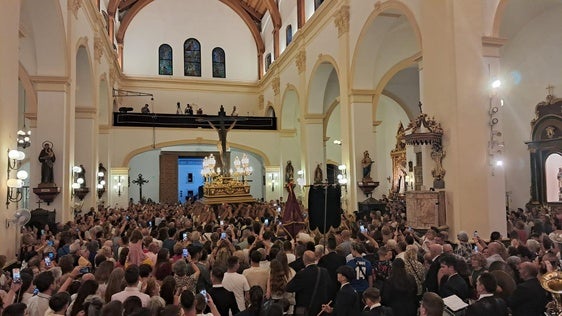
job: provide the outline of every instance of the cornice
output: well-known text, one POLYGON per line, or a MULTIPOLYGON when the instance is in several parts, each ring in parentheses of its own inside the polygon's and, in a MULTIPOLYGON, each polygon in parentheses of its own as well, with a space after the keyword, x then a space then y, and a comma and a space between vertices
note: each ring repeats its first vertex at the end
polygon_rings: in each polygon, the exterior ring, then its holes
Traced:
POLYGON ((229 81, 222 81, 207 79, 190 79, 162 77, 139 77, 122 75, 120 83, 120 87, 134 87, 153 88, 165 90, 185 90, 185 89, 197 91, 210 91, 235 92, 258 93, 257 82, 229 81))
POLYGON ((500 50, 502 46, 506 44, 508 40, 507 38, 497 37, 483 36, 482 39, 482 44, 483 56, 486 57, 500 57, 500 50))
POLYGON ((68 77, 62 76, 30 76, 30 79, 33 84, 36 91, 54 91, 67 92, 70 85, 70 81, 68 77))

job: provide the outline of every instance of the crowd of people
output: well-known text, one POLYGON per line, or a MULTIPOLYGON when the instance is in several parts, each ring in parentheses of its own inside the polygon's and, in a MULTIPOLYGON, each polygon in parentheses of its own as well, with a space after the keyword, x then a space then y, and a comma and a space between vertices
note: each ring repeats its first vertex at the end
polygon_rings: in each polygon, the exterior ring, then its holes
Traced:
MULTIPOLYGON (((19 316, 66 315, 70 316, 127 315, 215 315, 380 315, 409 316, 418 315, 441 316, 446 306, 443 299, 456 296, 468 305, 465 315, 523 315, 527 316, 542 315, 550 299, 538 280, 539 276, 560 267, 560 219, 544 209, 520 210, 507 212, 508 234, 505 238, 495 231, 486 241, 476 233, 458 232, 456 239, 449 236, 445 228, 434 228, 421 232, 408 227, 399 203, 390 201, 388 212, 373 212, 361 218, 342 215, 342 225, 325 234, 303 230, 293 237, 280 221, 283 211, 279 212, 278 202, 211 206, 189 201, 182 205, 132 204, 126 209, 103 207, 78 216, 71 222, 42 227, 22 227, 20 264, 0 271, 1 303, 2 315, 19 316)), ((6 266, 5 258, 0 257, 0 267, 6 266)))

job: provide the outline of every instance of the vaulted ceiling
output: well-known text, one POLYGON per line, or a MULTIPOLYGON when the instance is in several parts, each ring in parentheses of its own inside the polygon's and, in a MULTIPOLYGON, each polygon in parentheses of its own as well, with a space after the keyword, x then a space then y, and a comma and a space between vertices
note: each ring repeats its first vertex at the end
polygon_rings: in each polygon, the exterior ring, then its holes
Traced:
MULTIPOLYGON (((281 26, 281 18, 276 0, 205 0, 208 1, 220 1, 228 6, 242 18, 250 30, 255 40, 259 52, 263 52, 265 48, 261 36, 261 26, 264 15, 269 11, 274 28, 279 29, 281 26)), ((125 33, 129 24, 139 11, 154 0, 110 0, 108 6, 108 13, 110 17, 120 21, 120 26, 115 35, 118 43, 123 43, 125 33)))

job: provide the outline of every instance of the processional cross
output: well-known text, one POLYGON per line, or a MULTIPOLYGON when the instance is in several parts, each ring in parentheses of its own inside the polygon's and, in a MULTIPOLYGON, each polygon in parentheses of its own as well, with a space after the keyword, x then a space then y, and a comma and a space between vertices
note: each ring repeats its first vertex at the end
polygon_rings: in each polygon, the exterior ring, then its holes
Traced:
POLYGON ((139 174, 137 178, 137 179, 132 181, 133 183, 138 185, 139 187, 139 194, 141 202, 143 200, 142 187, 144 184, 149 182, 149 180, 144 179, 142 174, 139 174))
POLYGON ((217 117, 207 117, 196 120, 202 122, 207 122, 214 130, 218 132, 219 139, 220 143, 220 158, 222 166, 221 170, 221 174, 227 174, 228 169, 230 165, 230 161, 227 158, 226 152, 227 146, 227 135, 229 131, 233 129, 237 121, 242 121, 247 119, 233 116, 227 116, 223 105, 221 105, 220 110, 217 117), (228 128, 226 124, 230 124, 228 128))

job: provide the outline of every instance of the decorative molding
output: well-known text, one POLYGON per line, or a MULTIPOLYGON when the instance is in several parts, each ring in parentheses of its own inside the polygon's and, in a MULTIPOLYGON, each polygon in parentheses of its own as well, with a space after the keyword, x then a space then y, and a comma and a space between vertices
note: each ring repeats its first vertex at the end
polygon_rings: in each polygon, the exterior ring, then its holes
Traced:
POLYGON ((94 56, 95 60, 99 63, 101 63, 101 58, 103 55, 103 45, 104 47, 103 41, 101 37, 95 36, 94 39, 94 56))
POLYGON ((498 37, 482 36, 482 44, 483 56, 486 57, 500 57, 500 51, 501 47, 503 47, 508 40, 507 38, 498 37))
POLYGON ((262 94, 258 96, 258 105, 260 110, 263 110, 264 108, 265 102, 264 95, 262 94))
POLYGON ((76 19, 78 18, 78 10, 82 7, 81 0, 68 0, 68 7, 72 12, 73 14, 76 19))
POLYGON ((334 15, 334 23, 338 30, 338 37, 340 37, 344 34, 349 32, 350 10, 350 9, 349 5, 343 5, 334 15))
POLYGON ((275 96, 279 95, 280 91, 280 78, 277 76, 272 79, 272 86, 274 93, 275 96))
POLYGON ((303 49, 298 52, 295 59, 295 63, 299 74, 303 73, 303 72, 306 68, 306 51, 303 49))

